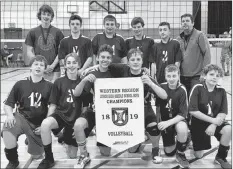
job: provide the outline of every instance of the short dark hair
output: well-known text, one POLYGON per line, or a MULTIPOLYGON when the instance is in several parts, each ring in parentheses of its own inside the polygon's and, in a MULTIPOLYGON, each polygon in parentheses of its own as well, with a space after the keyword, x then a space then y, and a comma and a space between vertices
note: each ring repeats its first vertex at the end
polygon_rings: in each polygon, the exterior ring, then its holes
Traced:
POLYGON ((134 17, 131 22, 131 26, 132 28, 134 24, 135 25, 139 23, 141 23, 142 27, 144 27, 145 23, 144 25, 144 20, 140 17, 134 17))
POLYGON ((181 20, 182 22, 182 18, 186 17, 190 17, 192 24, 194 22, 193 17, 191 14, 187 13, 186 13, 181 16, 181 20))
POLYGON ((69 19, 69 26, 71 22, 71 20, 79 20, 81 25, 82 25, 82 18, 78 15, 72 15, 69 19))
POLYGON ((77 53, 73 53, 75 52, 67 54, 64 60, 64 64, 66 64, 67 59, 70 57, 76 58, 75 59, 77 63, 78 61, 78 65, 80 66, 81 69, 81 60, 77 53))
POLYGON ((161 26, 168 26, 169 30, 170 28, 170 23, 166 22, 162 22, 158 25, 161 26))
POLYGON ((109 52, 109 53, 112 57, 113 53, 113 50, 111 46, 106 44, 102 44, 104 45, 101 45, 98 51, 97 55, 99 58, 99 54, 102 52, 109 52))
POLYGON ((51 23, 54 17, 54 12, 52 8, 53 7, 48 6, 50 5, 45 4, 43 5, 39 8, 38 14, 37 12, 37 17, 40 21, 41 19, 41 13, 43 12, 47 12, 51 14, 51 23))
POLYGON ((143 52, 138 48, 134 48, 130 49, 127 55, 127 59, 129 60, 132 56, 133 54, 137 55, 135 54, 140 54, 142 59, 143 59, 143 52))
POLYGON ((177 71, 180 76, 180 71, 179 67, 174 64, 170 64, 166 66, 165 71, 165 75, 167 71, 168 72, 176 72, 177 71))
POLYGON ((107 20, 114 21, 115 21, 115 24, 117 24, 116 18, 112 15, 108 15, 104 17, 103 23, 104 25, 107 20))
POLYGON ((28 65, 32 66, 32 64, 36 61, 44 62, 45 66, 45 70, 47 67, 48 63, 45 57, 41 55, 35 55, 35 57, 34 57, 30 60, 30 64, 28 65))

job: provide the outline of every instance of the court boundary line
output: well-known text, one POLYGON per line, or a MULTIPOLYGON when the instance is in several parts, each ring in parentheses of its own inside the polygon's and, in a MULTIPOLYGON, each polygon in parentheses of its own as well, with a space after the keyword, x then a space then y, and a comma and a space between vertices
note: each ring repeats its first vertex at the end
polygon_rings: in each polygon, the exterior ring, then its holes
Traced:
POLYGON ((6 72, 1 73, 0 75, 2 75, 14 72, 18 70, 19 70, 21 69, 17 69, 13 70, 6 72))
MULTIPOLYGON (((190 164, 198 160, 202 159, 207 156, 211 154, 217 150, 219 146, 218 146, 214 147, 214 148, 210 150, 205 153, 204 154, 202 158, 198 158, 196 157, 192 159, 188 160, 189 161, 189 165, 190 164)), ((175 165, 177 166, 170 168, 173 169, 179 169, 180 167, 180 165, 175 165)))
MULTIPOLYGON (((109 159, 107 160, 106 160, 102 162, 101 163, 96 165, 97 166, 95 166, 90 169, 96 169, 106 164, 112 160, 109 159)), ((127 149, 122 151, 118 153, 117 153, 114 155, 110 156, 110 158, 116 158, 127 151, 129 149, 127 149)))

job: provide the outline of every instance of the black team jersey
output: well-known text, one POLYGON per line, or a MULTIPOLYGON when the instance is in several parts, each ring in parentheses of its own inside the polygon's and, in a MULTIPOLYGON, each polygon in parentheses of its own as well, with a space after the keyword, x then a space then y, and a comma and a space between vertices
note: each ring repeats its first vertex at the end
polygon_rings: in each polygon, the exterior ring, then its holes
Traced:
POLYGON ((84 64, 88 58, 88 57, 92 57, 93 55, 91 40, 88 38, 82 35, 77 39, 73 39, 71 35, 61 40, 59 48, 58 55, 59 60, 64 59, 65 59, 65 56, 70 53, 77 53, 81 60, 81 66, 82 68, 84 64))
MULTIPOLYGON (((114 77, 141 77, 143 75, 143 71, 141 71, 141 73, 137 75, 132 74, 130 70, 130 67, 128 65, 124 64, 112 64, 109 66, 109 70, 114 77)), ((144 84, 144 105, 149 105, 150 107, 151 103, 151 94, 153 94, 157 97, 156 93, 146 84, 144 84)), ((157 86, 158 84, 151 76, 150 78, 154 84, 155 83, 157 86)))
POLYGON ((165 69, 167 65, 171 64, 175 64, 175 62, 181 62, 182 60, 182 53, 181 51, 179 42, 175 40, 171 39, 169 39, 169 40, 166 44, 162 42, 154 44, 153 47, 152 55, 150 55, 149 61, 153 63, 156 63, 156 77, 158 81, 158 83, 161 83, 166 82, 165 77, 165 69))
POLYGON ((127 56, 127 52, 126 47, 124 40, 121 35, 116 34, 112 37, 114 38, 107 38, 105 32, 102 33, 100 33, 95 36, 92 41, 92 46, 94 55, 97 55, 99 49, 101 45, 106 44, 110 45, 113 49, 114 54, 113 52, 112 62, 115 63, 121 63, 121 59, 127 56))
MULTIPOLYGON (((225 89, 216 84, 216 86, 212 92, 209 92, 205 83, 204 81, 203 83, 194 85, 190 93, 189 104, 189 111, 199 111, 206 115, 210 116, 215 118, 219 113, 223 113, 227 114, 228 112, 228 106, 226 93, 225 89)), ((197 121, 199 122, 202 121, 192 116, 192 123, 197 121)))
POLYGON ((151 38, 144 35, 143 34, 142 40, 136 40, 135 36, 127 38, 125 41, 126 45, 127 53, 128 53, 130 49, 135 48, 139 48, 143 53, 143 63, 142 67, 144 67, 149 68, 150 64, 149 60, 149 56, 151 55, 153 44, 154 46, 154 40, 151 38))
POLYGON ((160 106, 160 112, 162 121, 165 121, 173 118, 178 115, 179 115, 185 118, 186 119, 188 111, 188 101, 186 88, 181 84, 178 84, 177 88, 175 89, 170 89, 167 82, 160 84, 161 88, 163 88, 166 92, 168 96, 165 100, 158 98, 156 104, 159 108, 160 106))
POLYGON ((26 119, 37 126, 40 126, 42 122, 46 117, 48 112, 48 103, 52 87, 52 83, 43 79, 39 82, 35 83, 33 83, 30 77, 25 80, 21 80, 17 82, 16 83, 13 87, 8 97, 5 102, 5 104, 13 108, 15 108, 15 104, 17 104, 19 113, 23 115, 26 119))
POLYGON ((79 96, 81 97, 76 97, 73 95, 75 87, 80 83, 81 80, 78 76, 77 80, 70 80, 66 75, 63 77, 61 77, 57 79, 54 83, 49 101, 51 104, 55 104, 57 106, 55 112, 56 113, 69 125, 73 125, 73 124, 78 117, 80 117, 83 100, 84 95, 79 96))
MULTIPOLYGON (((93 103, 94 87, 94 83, 92 83, 88 81, 88 83, 87 81, 84 88, 84 92, 81 94, 88 93, 89 93, 86 97, 86 102, 90 102, 89 103, 91 107, 93 103), (92 93, 92 97, 90 97, 90 93, 92 93)), ((100 71, 99 68, 97 70, 93 70, 89 72, 88 73, 87 75, 91 74, 95 75, 96 78, 113 78, 113 77, 109 71, 103 72, 100 71)))

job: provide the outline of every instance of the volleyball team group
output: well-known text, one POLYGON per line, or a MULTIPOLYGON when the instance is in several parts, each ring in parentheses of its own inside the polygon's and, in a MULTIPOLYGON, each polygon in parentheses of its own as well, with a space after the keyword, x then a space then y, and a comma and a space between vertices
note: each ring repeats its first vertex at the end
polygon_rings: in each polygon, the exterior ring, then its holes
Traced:
MULTIPOLYGON (((126 39, 116 33, 117 20, 113 15, 106 15, 103 20, 104 31, 98 34, 91 40, 80 32, 82 25, 82 18, 74 13, 69 19, 70 35, 65 38, 61 30, 51 25, 54 15, 54 10, 47 4, 40 6, 37 16, 41 23, 38 27, 33 28, 28 32, 25 42, 27 46, 27 55, 30 60, 30 77, 26 78, 15 83, 4 103, 4 111, 7 117, 1 132, 5 147, 5 155, 9 162, 6 168, 16 168, 19 164, 17 149, 18 145, 17 140, 20 135, 25 134, 27 138, 28 152, 35 159, 43 158, 37 168, 52 168, 55 164, 52 148, 52 134, 60 138, 67 146, 66 153, 71 158, 78 158, 74 168, 84 168, 91 160, 90 155, 86 148, 87 138, 95 127, 94 90, 94 83, 97 78, 141 77, 144 88, 144 105, 145 131, 152 144, 152 160, 155 165, 164 162, 158 142, 162 138, 165 156, 174 156, 179 165, 183 168, 188 168, 190 164, 185 155, 188 145, 192 142, 194 156, 201 159, 205 151, 211 148, 211 136, 215 136, 219 143, 218 150, 214 161, 223 168, 232 168, 227 158, 231 140, 231 126, 225 119, 228 112, 228 103, 225 89, 218 85, 219 81, 224 75, 223 70, 216 65, 210 64, 211 58, 209 43, 204 33, 194 28, 194 23, 192 15, 187 13, 181 16, 181 26, 183 30, 175 40, 171 38, 170 26, 169 22, 161 22, 158 27, 159 34, 161 38, 160 43, 154 43, 154 40, 143 33, 144 21, 141 17, 134 17, 131 22, 133 36, 126 39), (156 114, 151 104, 152 98, 155 102, 156 114), (80 155, 76 156, 79 149, 80 155)), ((97 141, 101 156, 111 156, 111 148, 97 141)), ((141 144, 128 149, 128 153, 139 153, 141 144)))

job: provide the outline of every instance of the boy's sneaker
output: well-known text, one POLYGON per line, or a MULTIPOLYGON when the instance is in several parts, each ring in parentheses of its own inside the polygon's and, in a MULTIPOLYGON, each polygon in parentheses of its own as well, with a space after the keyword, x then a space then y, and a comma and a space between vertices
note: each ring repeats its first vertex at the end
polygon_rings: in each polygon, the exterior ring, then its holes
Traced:
POLYGON ((38 167, 38 169, 45 169, 52 168, 55 164, 54 159, 48 159, 46 158, 42 160, 38 167))
POLYGON ((160 151, 159 147, 154 147, 156 148, 152 148, 152 162, 156 164, 159 164, 163 162, 163 158, 159 155, 161 154, 160 151))
POLYGON ((7 164, 6 169, 16 169, 18 167, 19 163, 18 159, 17 161, 9 161, 8 166, 7 164))
POLYGON ((229 71, 228 71, 224 73, 225 76, 229 76, 230 75, 229 71))
POLYGON ((88 156, 82 155, 80 155, 77 163, 74 167, 75 168, 85 168, 85 167, 90 161, 91 160, 89 156, 89 152, 87 155, 88 156))
POLYGON ((219 158, 221 157, 216 156, 214 161, 216 162, 214 163, 220 164, 223 169, 231 169, 232 167, 230 163, 225 159, 219 158))
POLYGON ((187 159, 186 158, 185 154, 183 153, 176 152, 176 160, 182 168, 188 168, 189 167, 189 163, 187 159))

